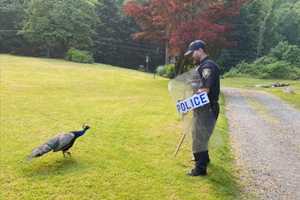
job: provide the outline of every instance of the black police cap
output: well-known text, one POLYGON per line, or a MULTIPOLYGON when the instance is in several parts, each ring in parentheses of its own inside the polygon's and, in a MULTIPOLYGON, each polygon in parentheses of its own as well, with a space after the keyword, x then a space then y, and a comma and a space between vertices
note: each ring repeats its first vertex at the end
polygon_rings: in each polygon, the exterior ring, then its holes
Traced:
POLYGON ((206 45, 204 41, 200 40, 196 40, 192 42, 191 42, 186 53, 183 55, 187 56, 194 52, 195 51, 200 49, 204 49, 206 45))

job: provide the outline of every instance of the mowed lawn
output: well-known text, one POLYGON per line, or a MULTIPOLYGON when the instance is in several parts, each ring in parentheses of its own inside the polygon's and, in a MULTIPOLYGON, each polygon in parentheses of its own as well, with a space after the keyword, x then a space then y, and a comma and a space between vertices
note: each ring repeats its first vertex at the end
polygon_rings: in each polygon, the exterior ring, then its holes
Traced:
POLYGON ((296 108, 300 109, 300 80, 279 80, 265 79, 245 78, 226 78, 221 81, 222 86, 225 87, 232 87, 249 89, 262 90, 273 94, 277 96, 288 103, 296 108), (284 88, 283 87, 271 88, 266 88, 256 87, 256 85, 268 85, 274 83, 278 83, 276 82, 283 83, 289 83, 290 85, 291 86, 287 86, 294 91, 294 93, 290 93, 284 92, 284 88))
POLYGON ((190 147, 190 140, 186 140, 177 158, 172 156, 181 133, 182 125, 167 90, 168 79, 159 78, 154 79, 152 75, 140 72, 99 64, 78 64, 61 60, 21 57, 6 55, 0 55, 1 78, 0 95, 1 110, 0 117, 1 129, 0 143, 0 199, 7 200, 49 199, 62 200, 104 199, 117 200, 146 200, 150 199, 185 200, 240 199, 239 187, 236 183, 235 171, 227 133, 227 124, 223 111, 218 121, 218 125, 210 144, 212 162, 209 167, 209 176, 192 178, 185 175, 192 165, 190 147), (26 162, 26 157, 32 149, 43 143, 53 136, 60 132, 79 129, 85 121, 92 127, 83 137, 79 138, 71 150, 73 156, 65 159, 60 152, 47 154, 30 162, 26 162))

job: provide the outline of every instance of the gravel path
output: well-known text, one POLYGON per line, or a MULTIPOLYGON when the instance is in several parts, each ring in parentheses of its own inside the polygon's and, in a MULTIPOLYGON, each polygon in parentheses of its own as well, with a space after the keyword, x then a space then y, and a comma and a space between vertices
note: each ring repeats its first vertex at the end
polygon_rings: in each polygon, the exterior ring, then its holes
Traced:
POLYGON ((222 90, 225 95, 226 103, 226 113, 229 123, 230 133, 234 150, 237 157, 237 163, 241 171, 241 180, 245 186, 245 193, 255 193, 259 199, 286 200, 300 200, 300 112, 283 102, 278 98, 264 92, 229 88, 225 88, 222 90))

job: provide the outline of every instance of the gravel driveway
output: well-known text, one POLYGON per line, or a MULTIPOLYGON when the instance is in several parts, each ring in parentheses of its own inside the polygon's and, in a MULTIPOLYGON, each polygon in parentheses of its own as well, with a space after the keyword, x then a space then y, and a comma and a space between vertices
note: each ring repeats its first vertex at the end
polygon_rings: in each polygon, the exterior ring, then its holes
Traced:
POLYGON ((238 166, 241 171, 241 180, 244 185, 245 193, 255 193, 258 199, 287 200, 300 200, 300 112, 283 102, 278 98, 267 93, 259 91, 247 90, 228 88, 222 88, 226 101, 226 114, 229 122, 230 134, 238 166))

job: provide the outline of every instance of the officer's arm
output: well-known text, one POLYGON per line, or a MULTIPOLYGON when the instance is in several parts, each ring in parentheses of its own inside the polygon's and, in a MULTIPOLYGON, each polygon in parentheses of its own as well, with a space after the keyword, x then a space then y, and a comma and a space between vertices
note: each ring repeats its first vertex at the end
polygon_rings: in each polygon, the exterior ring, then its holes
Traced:
POLYGON ((211 88, 215 81, 215 73, 212 67, 207 67, 202 70, 203 84, 203 88, 199 89, 198 93, 199 92, 204 92, 208 93, 210 92, 210 88, 211 88))

